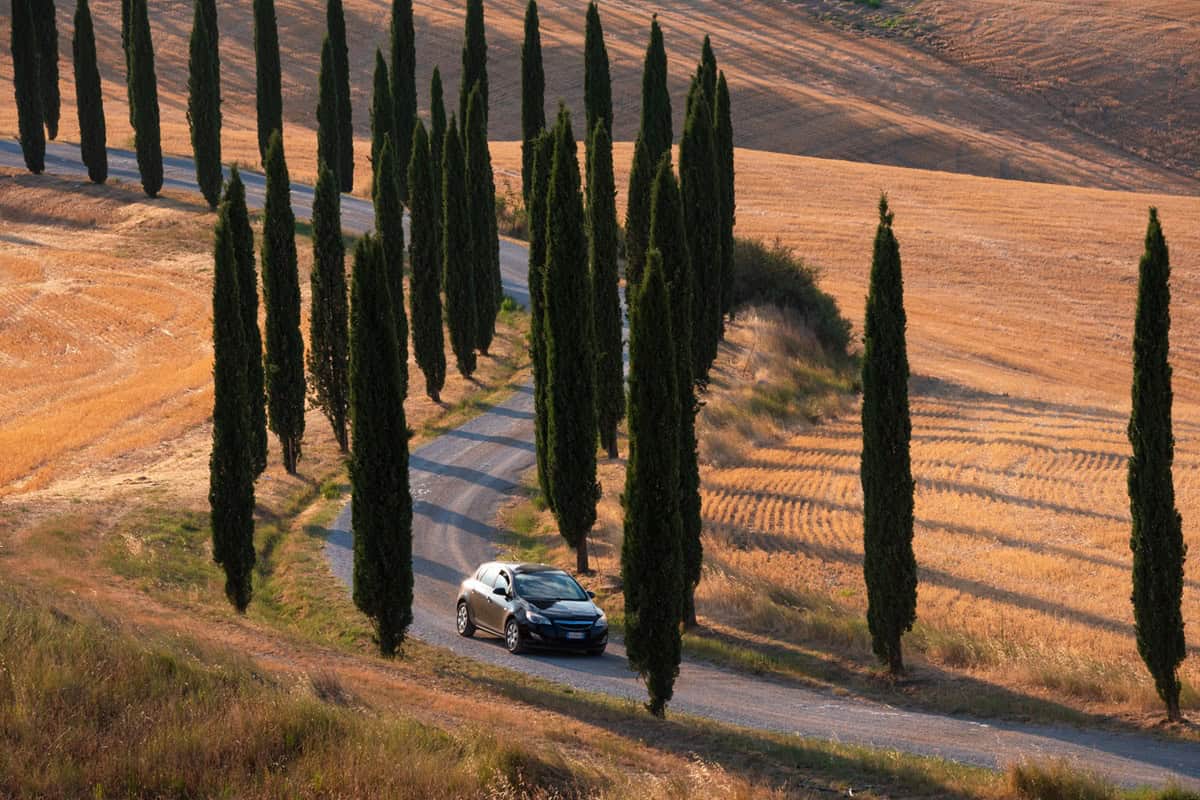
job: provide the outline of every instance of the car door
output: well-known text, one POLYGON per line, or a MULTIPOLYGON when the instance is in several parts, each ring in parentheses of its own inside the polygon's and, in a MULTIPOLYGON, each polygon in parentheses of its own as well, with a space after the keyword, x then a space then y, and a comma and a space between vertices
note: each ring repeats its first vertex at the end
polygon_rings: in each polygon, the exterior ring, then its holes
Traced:
POLYGON ((490 597, 495 579, 499 571, 499 567, 495 565, 482 567, 476 579, 472 583, 468 601, 472 618, 477 626, 490 627, 489 614, 493 604, 490 597))

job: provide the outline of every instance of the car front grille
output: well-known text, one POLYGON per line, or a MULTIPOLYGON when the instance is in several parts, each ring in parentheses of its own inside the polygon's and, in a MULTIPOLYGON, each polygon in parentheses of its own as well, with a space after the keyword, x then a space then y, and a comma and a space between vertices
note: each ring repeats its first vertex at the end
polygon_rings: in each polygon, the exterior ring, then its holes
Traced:
POLYGON ((593 620, 554 620, 555 625, 560 628, 567 631, 585 631, 589 629, 593 626, 593 620))

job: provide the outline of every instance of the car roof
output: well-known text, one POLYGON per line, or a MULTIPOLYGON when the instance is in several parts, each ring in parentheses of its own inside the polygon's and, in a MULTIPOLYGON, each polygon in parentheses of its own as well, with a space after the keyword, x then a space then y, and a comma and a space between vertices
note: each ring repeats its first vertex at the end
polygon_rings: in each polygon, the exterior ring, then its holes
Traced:
POLYGON ((565 572, 559 568, 548 565, 529 562, 519 562, 497 561, 488 563, 483 565, 484 567, 495 566, 507 569, 517 574, 524 573, 555 572, 565 572))

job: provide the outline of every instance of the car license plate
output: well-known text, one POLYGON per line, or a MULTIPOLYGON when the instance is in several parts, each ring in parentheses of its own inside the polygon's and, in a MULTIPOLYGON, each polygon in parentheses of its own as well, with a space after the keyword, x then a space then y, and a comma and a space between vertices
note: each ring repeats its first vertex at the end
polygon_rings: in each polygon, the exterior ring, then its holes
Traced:
POLYGON ((582 632, 567 632, 567 638, 571 640, 581 640, 585 638, 585 634, 582 632))

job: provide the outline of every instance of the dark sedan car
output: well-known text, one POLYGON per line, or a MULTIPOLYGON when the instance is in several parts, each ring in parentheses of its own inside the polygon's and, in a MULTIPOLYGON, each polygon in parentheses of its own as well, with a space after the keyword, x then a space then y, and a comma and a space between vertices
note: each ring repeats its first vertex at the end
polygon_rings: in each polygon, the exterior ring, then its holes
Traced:
POLYGON ((520 653, 531 647, 581 651, 593 655, 603 654, 607 643, 608 623, 605 614, 591 599, 595 597, 564 571, 546 565, 500 562, 492 562, 480 566, 476 572, 462 583, 457 604, 457 631, 466 638, 481 630, 502 637, 509 652, 520 653))

